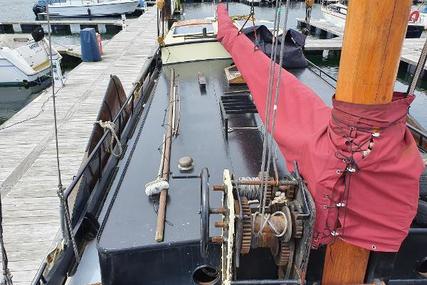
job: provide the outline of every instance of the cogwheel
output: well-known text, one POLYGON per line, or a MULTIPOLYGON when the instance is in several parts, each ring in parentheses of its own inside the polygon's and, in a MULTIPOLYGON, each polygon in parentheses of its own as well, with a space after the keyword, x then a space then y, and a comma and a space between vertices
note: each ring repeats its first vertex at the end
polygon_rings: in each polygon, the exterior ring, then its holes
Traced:
POLYGON ((295 186, 292 185, 288 187, 286 193, 286 197, 290 200, 294 200, 296 195, 296 186, 295 186))
POLYGON ((302 238, 303 232, 303 222, 297 212, 292 211, 292 215, 293 233, 293 237, 297 239, 298 239, 302 238))
POLYGON ((290 244, 288 243, 282 242, 281 245, 279 254, 276 257, 276 262, 277 266, 285 266, 289 263, 291 255, 291 251, 290 244))
POLYGON ((242 237, 241 250, 241 254, 245 254, 249 253, 251 247, 252 235, 252 216, 248 201, 246 197, 241 197, 242 211, 242 237))

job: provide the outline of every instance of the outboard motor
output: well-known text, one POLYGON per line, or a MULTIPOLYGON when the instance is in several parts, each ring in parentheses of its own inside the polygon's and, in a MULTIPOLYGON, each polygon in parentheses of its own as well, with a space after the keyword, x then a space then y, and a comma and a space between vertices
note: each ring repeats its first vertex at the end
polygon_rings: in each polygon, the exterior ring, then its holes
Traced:
POLYGON ((42 27, 37 27, 39 28, 35 28, 31 33, 32 37, 33 37, 34 41, 38 42, 42 40, 44 37, 45 36, 44 31, 42 27))
POLYGON ((47 2, 46 0, 38 0, 33 6, 33 11, 36 17, 38 17, 38 14, 46 12, 46 8, 47 2))

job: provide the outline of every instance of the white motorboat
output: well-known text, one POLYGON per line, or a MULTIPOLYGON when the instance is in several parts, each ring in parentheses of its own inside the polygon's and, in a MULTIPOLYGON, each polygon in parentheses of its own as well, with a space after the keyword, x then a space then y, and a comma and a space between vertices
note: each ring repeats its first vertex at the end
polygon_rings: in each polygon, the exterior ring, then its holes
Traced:
POLYGON ((346 19, 347 11, 347 6, 340 3, 340 1, 336 0, 329 0, 327 1, 323 1, 322 3, 321 10, 324 18, 328 21, 332 23, 337 26, 344 28, 346 19))
MULTIPOLYGON (((51 67, 49 55, 48 43, 46 39, 42 37, 36 41, 29 35, 12 35, 4 34, 0 36, 0 86, 22 86, 29 87, 37 85, 43 85, 50 81, 50 67, 51 67)), ((59 65, 61 57, 57 51, 53 50, 53 54, 55 65, 55 69, 60 73, 60 69, 59 65)))
POLYGON ((98 0, 68 0, 65 2, 52 3, 48 5, 50 15, 60 17, 83 17, 81 16, 94 17, 115 15, 128 14, 133 13, 137 8, 139 4, 139 0, 104 0, 106 1, 98 0))

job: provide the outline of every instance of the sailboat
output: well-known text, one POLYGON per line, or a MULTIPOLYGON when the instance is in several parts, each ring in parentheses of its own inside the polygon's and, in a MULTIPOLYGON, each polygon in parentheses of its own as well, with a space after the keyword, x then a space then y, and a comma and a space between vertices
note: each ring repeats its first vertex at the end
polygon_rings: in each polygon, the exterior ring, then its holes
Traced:
MULTIPOLYGON (((406 114, 414 95, 392 92, 406 24, 387 10, 384 15, 396 22, 397 32, 381 34, 399 42, 387 57, 370 55, 370 60, 391 60, 390 65, 375 65, 391 73, 367 74, 377 83, 375 76, 381 76, 387 84, 381 85, 391 92, 372 97, 369 84, 362 86, 365 97, 344 98, 343 95, 359 94, 341 89, 356 86, 357 78, 344 77, 346 82, 338 81, 336 92, 334 83, 302 58, 303 66, 285 69, 280 67, 302 47, 291 39, 293 32, 284 34, 280 41, 273 36, 273 49, 265 49, 271 37, 251 34, 259 30, 236 25, 230 18, 224 5, 219 5, 216 20, 177 21, 164 39, 162 47, 147 63, 138 82, 127 98, 110 110, 109 131, 103 132, 99 124, 94 127, 87 158, 72 182, 61 196, 63 237, 42 264, 35 278, 34 284, 295 284, 344 284, 408 284, 424 282, 427 228, 413 222, 419 191, 419 179, 424 167, 420 154, 425 151, 425 134, 414 129, 414 137, 406 126, 406 114)), ((355 23, 349 22, 342 61, 353 59, 354 49, 350 42, 361 38, 351 30, 355 23)), ((124 94, 119 78, 112 76, 105 98, 124 94)), ((353 62, 353 66, 344 66, 340 72, 362 68, 361 62, 353 62)), ((349 13, 364 13, 356 0, 349 13)), ((405 14, 406 3, 394 1, 403 5, 399 11, 405 14)), ((276 18, 281 13, 279 4, 276 8, 276 18)), ((366 17, 369 22, 379 19, 366 17)))

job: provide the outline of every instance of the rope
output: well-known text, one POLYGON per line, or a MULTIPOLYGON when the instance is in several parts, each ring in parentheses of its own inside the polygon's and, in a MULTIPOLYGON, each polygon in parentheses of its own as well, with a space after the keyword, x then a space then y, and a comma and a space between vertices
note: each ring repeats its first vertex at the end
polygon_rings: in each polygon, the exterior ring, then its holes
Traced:
POLYGON ((264 215, 258 212, 258 211, 254 213, 254 216, 252 220, 252 229, 254 229, 257 216, 261 215, 261 224, 259 229, 258 234, 262 233, 267 224, 271 227, 270 228, 274 231, 275 236, 279 238, 284 236, 288 230, 288 226, 285 226, 281 233, 279 232, 271 221, 271 217, 272 218, 276 216, 282 216, 286 222, 287 218, 283 211, 277 211, 272 214, 268 214, 264 215))
POLYGON ((61 204, 61 206, 64 212, 64 217, 62 218, 65 218, 66 226, 65 231, 66 229, 67 236, 71 241, 71 242, 73 249, 74 254, 76 259, 76 263, 79 264, 80 262, 80 258, 78 249, 76 241, 72 231, 72 226, 71 219, 67 202, 64 195, 64 189, 63 187, 59 187, 57 194, 60 200, 61 204))
POLYGON ((2 271, 3 277, 1 281, 0 280, 0 285, 13 285, 12 278, 12 276, 8 267, 8 259, 7 254, 4 243, 3 237, 3 233, 2 218, 3 220, 2 213, 2 209, 1 194, 0 196, 0 244, 2 256, 2 271))
POLYGON ((115 157, 117 157, 117 158, 121 156, 123 152, 123 148, 120 139, 119 139, 115 130, 115 125, 113 122, 109 121, 104 121, 100 120, 95 122, 97 124, 102 128, 103 128, 105 133, 108 129, 111 133, 111 137, 110 142, 108 147, 108 151, 115 157), (116 151, 115 153, 114 146, 114 141, 116 141, 118 149, 117 153, 116 151))
MULTIPOLYGON (((239 189, 239 193, 240 195, 245 197, 249 200, 259 200, 260 196, 260 186, 258 185, 244 185, 240 184, 238 188, 239 189)), ((246 180, 257 182, 260 180, 259 177, 239 177, 239 181, 246 180)))

